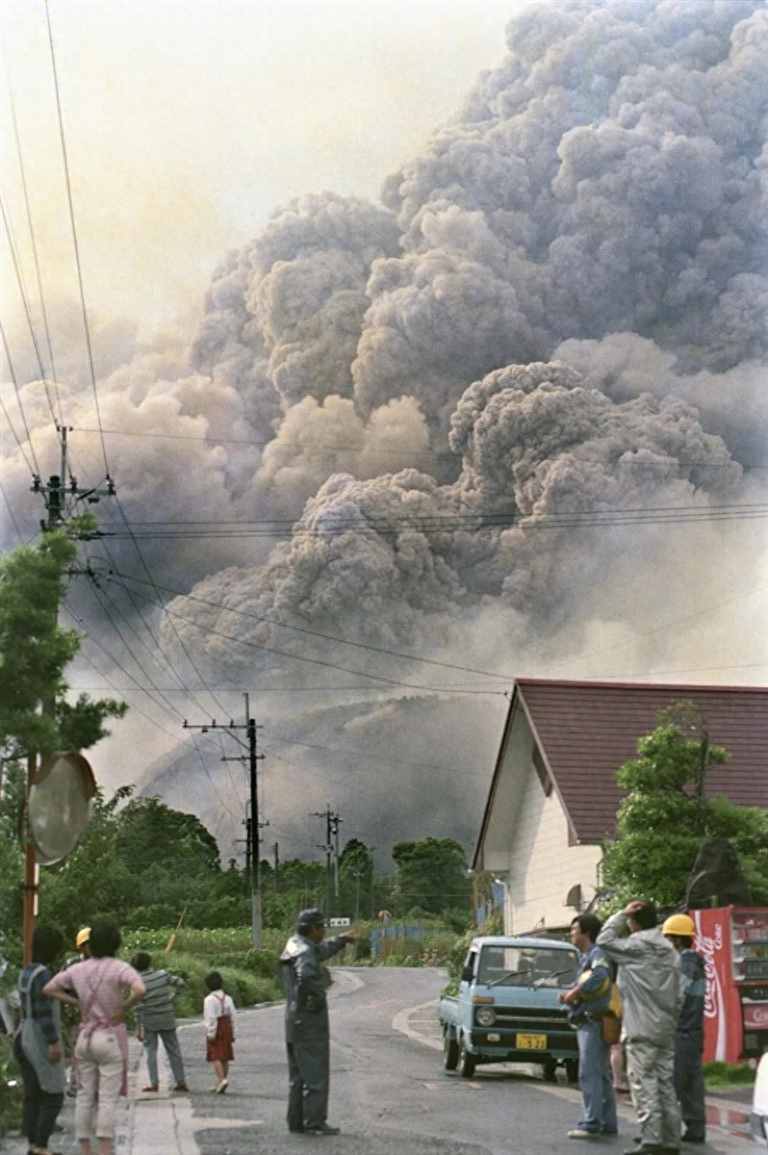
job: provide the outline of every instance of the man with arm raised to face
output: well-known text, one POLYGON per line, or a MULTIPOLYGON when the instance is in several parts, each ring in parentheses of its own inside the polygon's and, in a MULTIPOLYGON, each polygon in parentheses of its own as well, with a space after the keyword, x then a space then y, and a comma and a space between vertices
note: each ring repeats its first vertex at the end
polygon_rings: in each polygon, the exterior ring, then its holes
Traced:
POLYGON ((634 900, 607 921, 597 939, 597 944, 608 958, 618 964, 618 982, 623 1004, 623 1036, 626 1042, 628 1072, 632 1097, 641 1131, 640 1144, 635 1150, 644 1155, 668 1155, 679 1151, 681 1123, 674 1082, 675 1039, 681 1003, 680 965, 677 953, 657 925, 657 915, 654 903, 634 900))

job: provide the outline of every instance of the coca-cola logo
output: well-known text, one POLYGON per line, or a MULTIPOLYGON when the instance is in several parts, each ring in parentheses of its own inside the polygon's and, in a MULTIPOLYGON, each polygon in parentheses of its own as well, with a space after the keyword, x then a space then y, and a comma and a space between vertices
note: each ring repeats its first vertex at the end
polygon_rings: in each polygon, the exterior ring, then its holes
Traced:
POLYGON ((745 1015, 745 1025, 756 1028, 768 1028, 768 1004, 763 1005, 745 1005, 744 1009, 745 1015))
POLYGON ((723 935, 722 924, 716 922, 711 938, 699 934, 695 944, 696 948, 703 957, 705 967, 706 985, 704 1013, 705 1018, 713 1019, 718 1017, 721 994, 715 958, 716 954, 723 949, 723 935))

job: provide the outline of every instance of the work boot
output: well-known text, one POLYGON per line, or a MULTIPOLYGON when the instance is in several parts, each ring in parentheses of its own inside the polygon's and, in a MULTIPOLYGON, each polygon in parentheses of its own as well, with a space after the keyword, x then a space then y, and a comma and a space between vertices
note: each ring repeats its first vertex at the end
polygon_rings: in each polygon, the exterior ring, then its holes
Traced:
POLYGON ((330 1136, 334 1136, 340 1134, 340 1128, 331 1126, 324 1122, 312 1125, 305 1125, 304 1130, 307 1134, 330 1136))

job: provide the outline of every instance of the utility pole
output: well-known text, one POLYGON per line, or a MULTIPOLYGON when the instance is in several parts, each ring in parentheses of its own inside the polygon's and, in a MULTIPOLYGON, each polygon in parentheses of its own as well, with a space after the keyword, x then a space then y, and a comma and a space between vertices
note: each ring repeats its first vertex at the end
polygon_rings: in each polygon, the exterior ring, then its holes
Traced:
POLYGON ((329 803, 323 812, 312 812, 312 816, 318 817, 325 820, 325 840, 324 844, 318 844, 318 848, 324 851, 326 856, 327 898, 327 916, 331 914, 334 892, 338 897, 338 825, 341 821, 337 814, 331 810, 329 803), (334 887, 334 877, 336 881, 334 887))
MULTIPOLYGON (((106 476, 104 488, 81 489, 69 469, 68 456, 68 427, 57 425, 56 430, 61 442, 60 474, 50 475, 47 484, 38 476, 34 475, 31 491, 42 496, 47 516, 39 523, 44 534, 63 528, 74 509, 74 503, 85 500, 89 504, 97 504, 102 497, 115 496, 116 490, 111 477, 106 476), (69 474, 70 480, 67 486, 66 478, 69 474)), ((39 866, 34 845, 31 839, 28 821, 28 799, 38 771, 38 751, 29 751, 27 758, 27 771, 25 789, 27 805, 24 822, 24 869, 22 922, 23 962, 30 963, 32 956, 32 940, 38 912, 39 884, 39 866)), ((54 713, 55 702, 50 699, 41 703, 42 713, 54 713)), ((97 531, 77 535, 82 539, 91 539, 102 535, 97 531)), ((52 613, 58 619, 58 603, 50 609, 52 613)), ((87 570, 70 572, 91 572, 87 570)))
POLYGON ((234 761, 247 762, 249 767, 249 798, 250 817, 246 817, 247 851, 246 857, 251 897, 252 943, 259 950, 262 945, 262 900, 260 880, 260 830, 262 826, 268 826, 269 822, 260 823, 259 818, 257 772, 257 763, 265 757, 258 753, 257 739, 258 731, 262 729, 250 715, 249 694, 244 695, 245 709, 245 723, 236 724, 232 719, 228 725, 217 723, 215 719, 207 725, 191 725, 185 720, 182 727, 186 729, 198 729, 204 732, 219 729, 246 731, 248 742, 248 756, 222 757, 223 762, 234 761))
POLYGON ((279 888, 279 869, 280 865, 279 852, 279 842, 275 841, 273 845, 274 861, 274 888, 276 892, 279 888))
POLYGON ((338 814, 333 814, 332 819, 334 855, 334 893, 338 902, 339 894, 339 826, 343 823, 338 814))

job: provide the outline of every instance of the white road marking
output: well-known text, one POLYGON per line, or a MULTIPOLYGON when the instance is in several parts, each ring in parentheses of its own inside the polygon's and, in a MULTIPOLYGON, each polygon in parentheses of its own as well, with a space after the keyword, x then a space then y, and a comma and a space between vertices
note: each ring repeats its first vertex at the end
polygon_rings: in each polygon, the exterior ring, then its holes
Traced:
POLYGON ((424 1003, 402 1010, 395 1015, 392 1021, 392 1028, 412 1040, 437 1051, 442 1051, 443 1047, 441 1039, 437 1038, 431 1038, 413 1028, 410 1023, 411 1016, 428 1008, 436 1009, 436 1000, 432 999, 424 1003))

